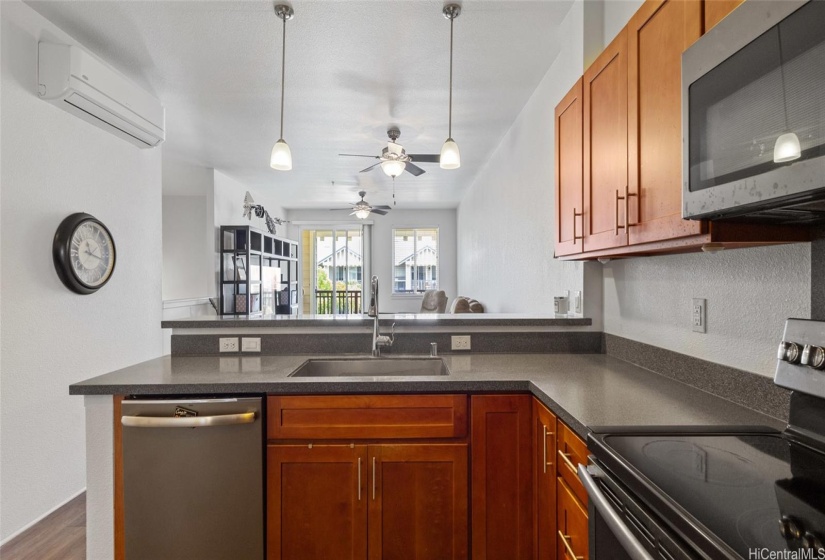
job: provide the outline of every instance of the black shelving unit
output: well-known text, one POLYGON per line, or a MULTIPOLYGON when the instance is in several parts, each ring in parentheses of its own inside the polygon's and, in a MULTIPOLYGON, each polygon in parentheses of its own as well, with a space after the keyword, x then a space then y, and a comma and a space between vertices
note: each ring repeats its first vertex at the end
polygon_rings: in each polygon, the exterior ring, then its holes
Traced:
POLYGON ((295 241, 274 236, 250 226, 221 226, 220 277, 220 315, 298 314, 298 245, 295 241))

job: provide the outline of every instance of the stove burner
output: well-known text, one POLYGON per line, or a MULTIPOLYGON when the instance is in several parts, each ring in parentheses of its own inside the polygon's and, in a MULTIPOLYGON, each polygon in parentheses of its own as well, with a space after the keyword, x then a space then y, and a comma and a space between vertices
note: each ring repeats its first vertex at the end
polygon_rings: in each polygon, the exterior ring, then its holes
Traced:
POLYGON ((721 448, 675 439, 662 439, 647 443, 642 447, 643 454, 663 467, 680 476, 719 486, 746 487, 758 485, 761 481, 759 473, 748 459, 740 455, 721 448))
POLYGON ((768 548, 772 550, 786 550, 786 540, 781 536, 779 519, 775 507, 760 509, 747 511, 741 514, 736 520, 736 530, 746 548, 768 548))

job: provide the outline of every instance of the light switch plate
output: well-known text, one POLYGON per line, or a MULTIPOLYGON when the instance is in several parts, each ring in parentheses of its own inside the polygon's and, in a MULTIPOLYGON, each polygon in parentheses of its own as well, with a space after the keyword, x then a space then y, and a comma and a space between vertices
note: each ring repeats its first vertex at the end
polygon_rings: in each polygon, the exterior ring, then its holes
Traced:
POLYGON ((261 339, 258 337, 243 337, 241 340, 241 352, 261 352, 261 339))

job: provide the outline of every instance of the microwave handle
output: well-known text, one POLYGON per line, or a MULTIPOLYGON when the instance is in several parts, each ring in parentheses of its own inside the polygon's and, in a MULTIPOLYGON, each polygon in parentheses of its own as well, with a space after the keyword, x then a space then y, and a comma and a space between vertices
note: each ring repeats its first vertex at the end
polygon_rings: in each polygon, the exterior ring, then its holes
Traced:
POLYGON ((653 560, 653 558, 633 534, 629 528, 611 506, 595 481, 594 476, 598 476, 600 471, 596 466, 587 467, 582 464, 578 464, 578 476, 585 488, 589 498, 621 545, 633 560, 653 560))

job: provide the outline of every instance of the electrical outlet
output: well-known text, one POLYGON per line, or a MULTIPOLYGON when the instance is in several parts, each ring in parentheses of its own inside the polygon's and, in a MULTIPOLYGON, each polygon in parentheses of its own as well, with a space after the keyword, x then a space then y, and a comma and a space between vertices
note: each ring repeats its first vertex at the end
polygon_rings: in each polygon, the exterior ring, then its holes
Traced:
POLYGON ((471 350, 471 336, 468 335, 464 336, 451 336, 451 350, 471 350))
POLYGON ((707 333, 706 318, 706 299, 698 298, 694 298, 692 301, 692 329, 694 332, 707 333))
POLYGON ((258 337, 251 338, 247 337, 243 337, 241 340, 241 352, 261 352, 261 339, 258 337))
POLYGON ((219 352, 223 353, 226 352, 239 352, 239 342, 237 337, 230 338, 219 338, 219 352))

